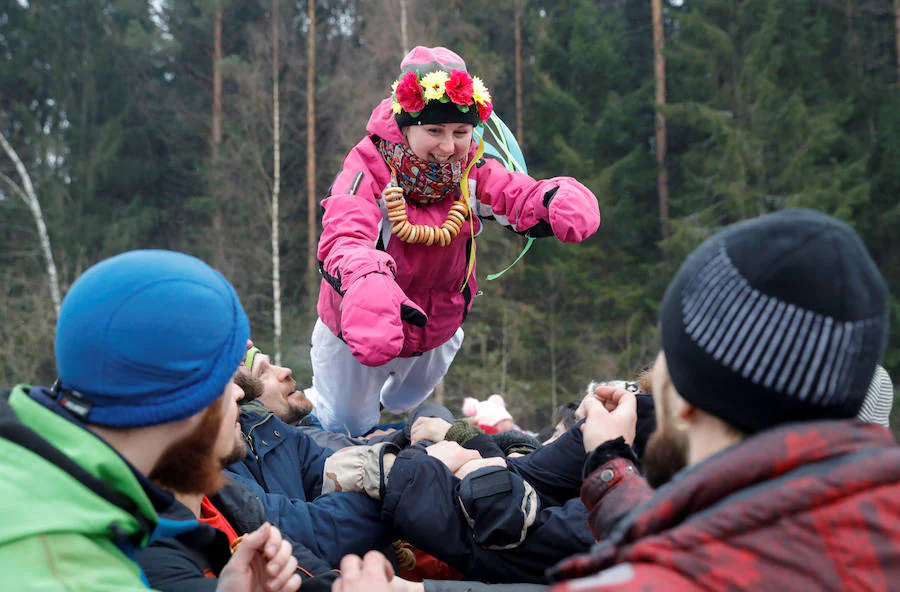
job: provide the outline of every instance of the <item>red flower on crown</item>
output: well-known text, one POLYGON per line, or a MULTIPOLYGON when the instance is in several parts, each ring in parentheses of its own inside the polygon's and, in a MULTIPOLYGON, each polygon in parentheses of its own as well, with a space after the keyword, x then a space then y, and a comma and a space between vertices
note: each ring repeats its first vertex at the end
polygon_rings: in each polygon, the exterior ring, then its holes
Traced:
POLYGON ((397 101, 405 112, 410 113, 418 113, 424 108, 425 104, 422 88, 419 82, 418 76, 415 72, 409 71, 400 79, 395 92, 397 101))
POLYGON ((492 112, 492 101, 487 103, 477 103, 478 112, 481 122, 484 122, 488 120, 492 112))
POLYGON ((452 70, 446 83, 445 88, 445 92, 452 102, 458 105, 468 105, 472 103, 473 99, 473 82, 471 77, 466 71, 458 70, 452 70))

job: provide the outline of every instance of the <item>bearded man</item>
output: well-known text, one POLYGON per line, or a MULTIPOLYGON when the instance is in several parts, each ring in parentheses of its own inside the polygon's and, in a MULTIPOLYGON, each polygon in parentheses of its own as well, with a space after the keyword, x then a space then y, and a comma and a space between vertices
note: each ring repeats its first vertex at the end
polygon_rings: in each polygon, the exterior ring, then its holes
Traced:
MULTIPOLYGON (((861 240, 849 226, 817 211, 789 210, 729 226, 706 241, 686 261, 667 289, 660 311, 662 350, 651 370, 658 425, 642 459, 645 470, 661 485, 654 493, 638 471, 630 445, 635 435, 636 407, 635 395, 623 389, 601 387, 584 404, 583 443, 588 454, 581 493, 597 543, 589 553, 569 558, 549 571, 557 592, 657 590, 893 590, 900 579, 900 448, 885 427, 855 421, 888 338, 888 293, 883 279, 861 240)), ((346 557, 334 592, 379 592, 391 589, 391 573, 382 556, 346 557)))
MULTIPOLYGON (((213 495, 174 492, 176 500, 161 516, 169 520, 183 522, 196 520, 202 524, 196 529, 154 542, 137 553, 137 560, 146 574, 152 588, 161 592, 211 592, 216 590, 233 549, 239 547, 248 533, 253 532, 267 521, 262 503, 249 489, 237 482, 229 482, 213 495)), ((216 451, 222 467, 242 460, 247 453, 239 424, 232 420, 238 417, 238 403, 244 400, 252 400, 261 394, 262 384, 245 373, 237 373, 232 386, 233 400, 229 409, 229 421, 222 424, 216 444, 216 451)), ((302 545, 292 542, 293 557, 288 560, 302 580, 302 587, 309 592, 328 592, 337 574, 328 564, 302 545)))
POLYGON ((249 396, 242 401, 239 420, 243 433, 245 456, 227 467, 227 475, 250 490, 262 502, 266 516, 292 540, 307 548, 335 569, 345 554, 388 548, 390 544, 389 527, 382 520, 379 506, 375 501, 360 493, 338 493, 321 496, 325 460, 332 454, 332 450, 321 446, 305 431, 287 423, 309 413, 311 407, 301 391, 297 391, 290 368, 277 365, 256 347, 251 345, 246 351, 239 375, 249 396))
POLYGON ((727 589, 758 590, 891 589, 900 579, 900 451, 885 427, 854 421, 888 339, 888 296, 885 283, 859 237, 845 224, 813 210, 789 210, 730 226, 708 240, 690 256, 667 289, 661 308, 662 349, 651 372, 659 424, 643 458, 644 469, 661 487, 651 495, 622 444, 633 436, 633 396, 623 391, 604 392, 586 407, 585 447, 596 447, 586 465, 594 470, 581 488, 594 534, 606 539, 588 555, 572 558, 552 571, 560 590, 674 590, 727 589), (608 521, 603 514, 644 501, 637 509, 618 521, 608 521))
MULTIPOLYGON (((52 389, 19 385, 0 398, 0 495, 8 506, 0 531, 0 568, 6 590, 58 590, 127 591, 146 590, 146 580, 134 559, 135 551, 153 540, 173 535, 171 524, 158 517, 173 501, 172 495, 158 486, 194 494, 212 494, 222 485, 219 434, 228 434, 232 446, 238 425, 231 380, 244 354, 250 326, 234 289, 221 275, 196 258, 168 251, 134 251, 105 260, 86 271, 72 286, 60 309, 55 346, 59 379, 52 389)), ((247 536, 223 570, 216 590, 295 591, 301 584, 290 563, 291 545, 268 523, 247 536)), ((197 526, 191 522, 177 525, 182 532, 197 526)))
POLYGON ((245 397, 242 402, 242 413, 248 416, 248 420, 252 423, 272 412, 284 423, 296 427, 308 436, 321 448, 333 451, 352 446, 389 442, 403 448, 411 444, 411 430, 416 421, 422 419, 438 418, 446 422, 448 427, 454 420, 452 413, 443 406, 433 402, 424 402, 409 412, 407 424, 398 428, 397 424, 382 426, 363 438, 355 438, 348 435, 323 429, 314 414, 316 409, 306 394, 312 389, 298 390, 291 368, 277 364, 259 348, 250 343, 240 370, 243 377, 258 384, 259 396, 245 397))

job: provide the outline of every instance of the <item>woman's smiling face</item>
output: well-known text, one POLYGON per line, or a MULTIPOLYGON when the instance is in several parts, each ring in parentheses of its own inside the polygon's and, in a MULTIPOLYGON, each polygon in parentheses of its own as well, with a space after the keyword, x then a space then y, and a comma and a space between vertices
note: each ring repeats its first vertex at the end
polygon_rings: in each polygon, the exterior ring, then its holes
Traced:
POLYGON ((416 156, 428 162, 444 163, 457 161, 465 159, 472 141, 474 126, 466 123, 445 123, 408 126, 404 130, 404 137, 409 148, 416 156))

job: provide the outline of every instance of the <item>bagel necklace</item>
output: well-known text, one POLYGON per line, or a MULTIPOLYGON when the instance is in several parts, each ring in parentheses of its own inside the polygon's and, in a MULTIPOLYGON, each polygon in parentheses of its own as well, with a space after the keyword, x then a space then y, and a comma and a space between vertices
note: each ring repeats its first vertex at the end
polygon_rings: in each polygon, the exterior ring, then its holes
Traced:
POLYGON ((402 241, 413 244, 435 245, 443 247, 448 246, 459 233, 469 213, 469 208, 467 202, 460 200, 455 200, 450 209, 444 222, 439 226, 412 224, 407 220, 406 206, 403 189, 395 184, 392 178, 392 185, 385 190, 384 198, 388 213, 388 220, 392 223, 391 232, 402 241))
MULTIPOLYGON (((471 169, 484 153, 484 140, 479 138, 478 150, 465 168, 460 184, 461 196, 452 204, 445 220, 440 226, 433 226, 410 224, 407 218, 404 190, 397 184, 398 174, 393 164, 388 160, 388 165, 392 172, 391 183, 384 193, 384 198, 388 214, 388 220, 392 223, 391 232, 402 241, 413 244, 435 245, 443 247, 448 246, 459 233, 468 218, 471 227, 474 222, 469 204, 469 193, 468 180, 471 169)), ((471 247, 472 251, 467 279, 474 263, 474 240, 471 247)))

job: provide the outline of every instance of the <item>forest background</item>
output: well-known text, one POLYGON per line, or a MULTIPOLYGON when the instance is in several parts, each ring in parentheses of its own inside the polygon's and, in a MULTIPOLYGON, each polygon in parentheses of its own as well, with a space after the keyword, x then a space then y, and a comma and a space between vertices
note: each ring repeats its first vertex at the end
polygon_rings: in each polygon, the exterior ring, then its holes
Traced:
POLYGON ((596 192, 604 221, 598 233, 580 246, 540 240, 519 264, 496 282, 483 280, 516 258, 523 240, 490 224, 478 244, 481 295, 465 325, 466 340, 438 395, 458 414, 462 397, 503 393, 519 425, 537 430, 549 423, 556 405, 578 398, 591 379, 629 378, 654 359, 659 343, 656 314, 665 286, 685 257, 700 241, 728 223, 787 207, 812 207, 846 220, 861 234, 891 287, 892 327, 884 364, 896 381, 900 369, 900 0, 669 0, 662 2, 666 93, 659 99, 654 71, 653 0, 318 0, 314 2, 277 0, 0 0, 0 299, 0 384, 53 382, 54 286, 63 294, 83 270, 101 259, 132 248, 164 248, 185 251, 210 262, 235 284, 252 322, 253 338, 267 351, 278 351, 304 387, 312 378, 308 354, 319 280, 312 247, 320 224, 319 200, 325 196, 346 152, 362 136, 370 109, 388 93, 405 49, 418 45, 445 45, 457 51, 492 91, 496 110, 518 135, 532 176, 572 175, 596 192), (664 168, 658 166, 659 138, 668 140, 664 168))

